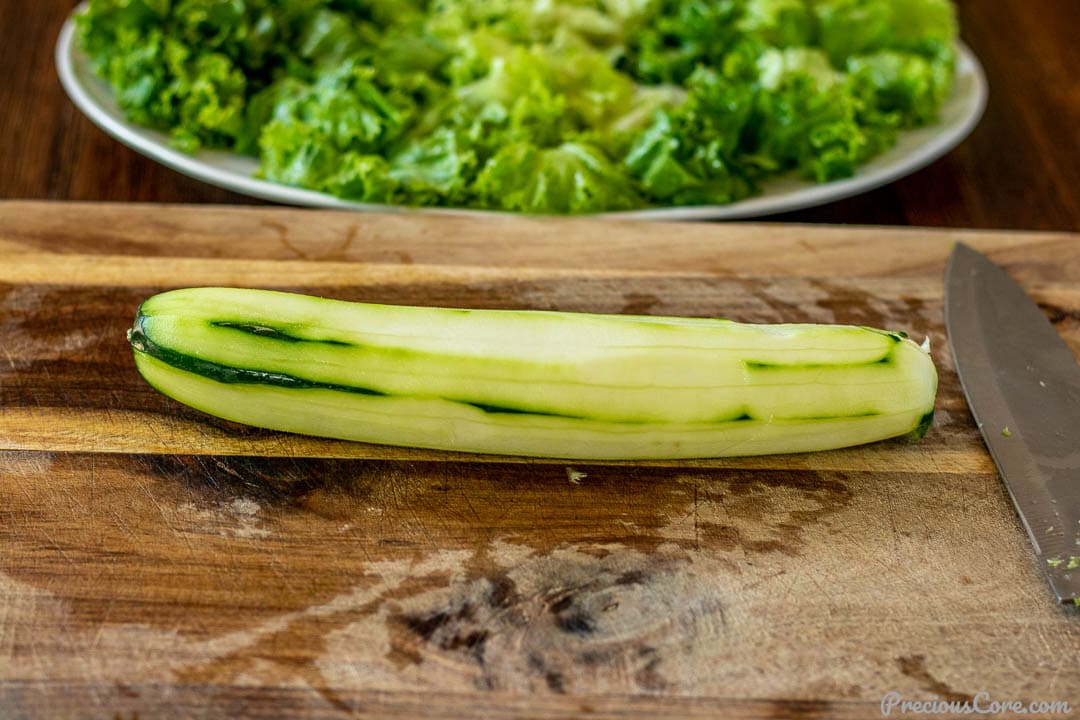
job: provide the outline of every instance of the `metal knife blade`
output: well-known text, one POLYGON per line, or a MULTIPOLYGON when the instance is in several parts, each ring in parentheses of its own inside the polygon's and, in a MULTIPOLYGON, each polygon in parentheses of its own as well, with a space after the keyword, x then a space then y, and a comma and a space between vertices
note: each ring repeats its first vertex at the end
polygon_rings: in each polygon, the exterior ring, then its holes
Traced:
POLYGON ((1080 365, 1040 308, 1006 272, 969 246, 959 243, 953 249, 946 272, 945 317, 950 346, 968 404, 1033 545, 1038 561, 1058 601, 1080 603, 1080 365))

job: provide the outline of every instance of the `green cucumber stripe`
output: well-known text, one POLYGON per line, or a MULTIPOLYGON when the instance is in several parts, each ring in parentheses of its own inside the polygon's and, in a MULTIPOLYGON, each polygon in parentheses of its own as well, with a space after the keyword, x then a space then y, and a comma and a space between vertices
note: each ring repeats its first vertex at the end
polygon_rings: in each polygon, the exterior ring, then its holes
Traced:
POLYGON ((920 439, 924 437, 931 427, 934 417, 934 410, 932 409, 922 416, 918 424, 911 434, 914 439, 920 439))
POLYGON ((751 361, 744 361, 744 365, 748 370, 757 371, 763 371, 805 369, 851 369, 864 367, 883 366, 891 365, 894 360, 892 349, 881 358, 860 363, 774 363, 751 361))
POLYGON ((867 326, 857 326, 861 329, 876 334, 888 337, 895 343, 899 343, 910 336, 904 331, 896 331, 884 330, 867 326))
POLYGON ((254 324, 242 322, 224 321, 209 321, 208 326, 237 330, 249 334, 290 343, 308 343, 323 344, 344 347, 356 347, 356 345, 346 341, 330 339, 326 340, 316 340, 295 336, 279 328, 261 324, 254 324))

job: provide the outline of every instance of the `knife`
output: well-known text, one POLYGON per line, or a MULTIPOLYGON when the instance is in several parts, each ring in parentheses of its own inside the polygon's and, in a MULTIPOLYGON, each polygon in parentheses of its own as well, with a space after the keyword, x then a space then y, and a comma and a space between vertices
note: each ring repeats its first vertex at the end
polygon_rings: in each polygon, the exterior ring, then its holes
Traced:
POLYGON ((945 317, 949 342, 967 402, 1032 543, 1041 568, 1059 602, 1080 604, 1080 365, 1039 307, 1005 271, 971 248, 958 242, 952 251, 946 272, 945 317))

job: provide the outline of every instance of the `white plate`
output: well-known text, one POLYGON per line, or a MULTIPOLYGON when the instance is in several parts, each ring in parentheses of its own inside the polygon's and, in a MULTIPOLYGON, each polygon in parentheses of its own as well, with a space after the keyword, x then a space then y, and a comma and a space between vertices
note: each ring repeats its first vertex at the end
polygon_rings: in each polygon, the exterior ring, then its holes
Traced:
MULTIPOLYGON (((610 213, 605 217, 656 220, 692 220, 745 218, 789 211, 819 205, 872 190, 922 168, 952 149, 974 129, 985 108, 988 93, 984 73, 975 55, 962 43, 958 48, 957 76, 952 94, 943 107, 939 124, 902 133, 895 147, 860 168, 853 178, 822 184, 811 183, 794 178, 779 178, 764 184, 762 195, 727 205, 658 208, 610 213)), ((105 132, 133 149, 177 171, 207 183, 253 197, 293 205, 371 211, 398 211, 404 207, 350 202, 325 194, 253 178, 257 165, 256 159, 221 151, 201 151, 191 156, 171 147, 167 135, 130 124, 116 104, 108 84, 93 74, 87 56, 76 46, 74 21, 70 17, 61 30, 56 49, 57 70, 64 88, 77 107, 105 132)), ((486 215, 489 211, 430 208, 420 212, 486 215)))

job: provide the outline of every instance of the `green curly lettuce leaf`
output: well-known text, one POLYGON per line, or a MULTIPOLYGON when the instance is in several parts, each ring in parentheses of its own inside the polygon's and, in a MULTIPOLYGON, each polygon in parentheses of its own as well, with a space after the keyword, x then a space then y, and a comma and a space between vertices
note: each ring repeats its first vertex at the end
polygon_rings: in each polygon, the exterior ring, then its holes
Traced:
POLYGON ((598 149, 583 143, 566 143, 552 148, 540 148, 530 143, 522 142, 504 147, 486 164, 477 181, 477 192, 487 206, 503 210, 531 213, 589 213, 632 209, 642 206, 643 202, 630 180, 598 149))

